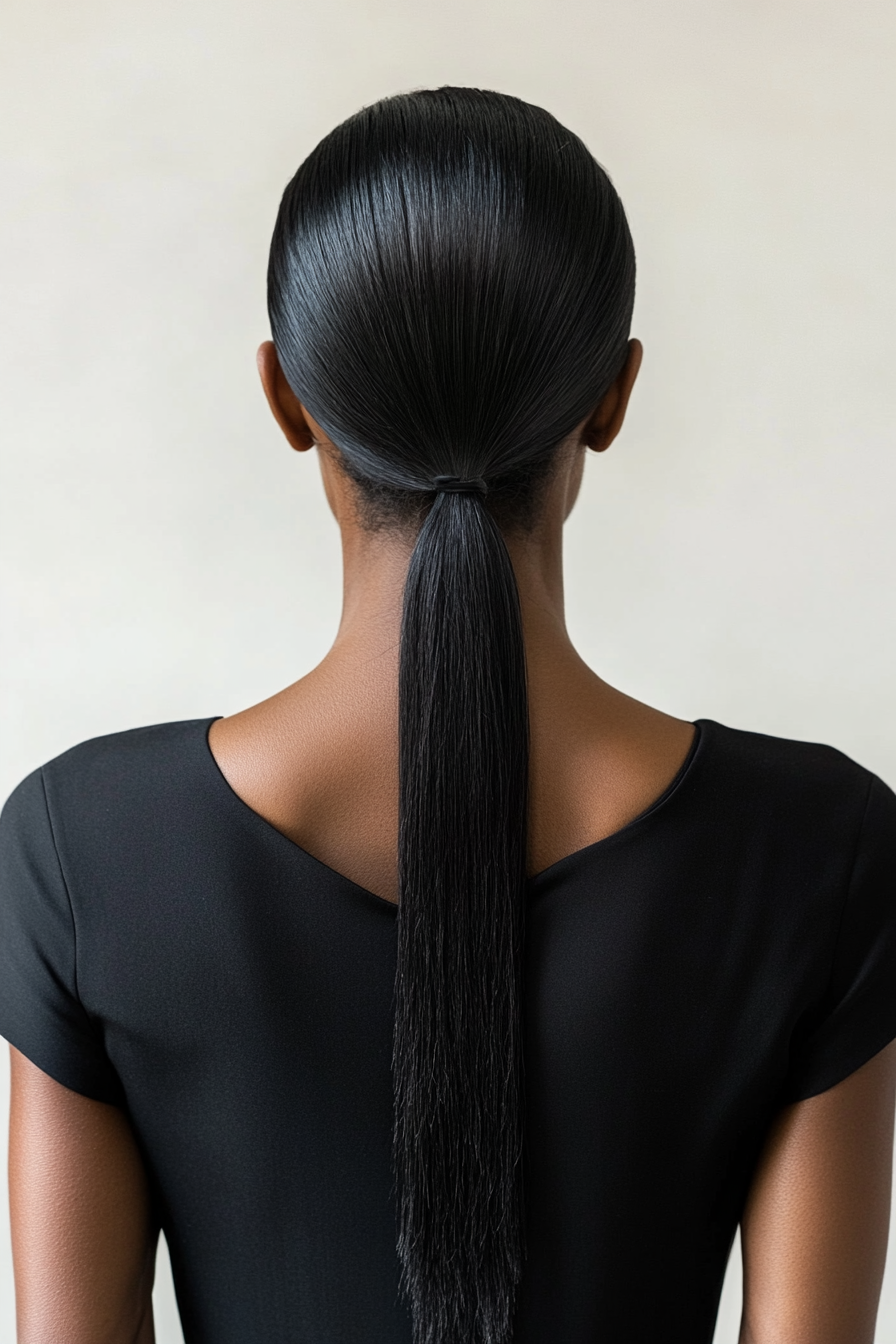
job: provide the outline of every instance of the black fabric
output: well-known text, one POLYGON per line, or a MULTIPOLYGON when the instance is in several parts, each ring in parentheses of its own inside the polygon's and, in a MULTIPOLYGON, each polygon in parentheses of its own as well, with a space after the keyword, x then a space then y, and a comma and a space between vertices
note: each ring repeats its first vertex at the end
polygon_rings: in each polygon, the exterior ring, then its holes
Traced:
MULTIPOLYGON (((409 1344, 410 1322, 399 1297, 390 1165, 392 992, 395 963, 395 908, 332 871, 269 826, 231 792, 208 750, 206 720, 141 729, 84 743, 32 775, 11 795, 0 824, 0 1031, 22 1052, 68 1088, 127 1108, 143 1149, 170 1247, 187 1344, 409 1344)), ((687 764, 661 800, 626 829, 559 862, 529 883, 526 985, 527 1263, 515 1330, 516 1344, 700 1344, 711 1340, 726 1260, 763 1135, 778 1107, 835 1085, 896 1036, 896 797, 877 779, 833 749, 734 731, 704 719, 687 764)))

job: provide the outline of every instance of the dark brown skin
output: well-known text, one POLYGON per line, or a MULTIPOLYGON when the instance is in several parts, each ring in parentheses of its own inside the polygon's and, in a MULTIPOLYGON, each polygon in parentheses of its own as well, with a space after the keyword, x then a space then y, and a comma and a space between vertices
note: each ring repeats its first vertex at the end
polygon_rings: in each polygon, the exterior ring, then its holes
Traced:
MULTIPOLYGON (((403 584, 414 537, 365 530, 358 521, 354 488, 338 467, 337 450, 289 389, 269 341, 259 351, 259 368, 269 404, 290 445, 300 452, 316 446, 328 500, 343 534, 344 611, 334 646, 318 668, 271 699, 212 725, 210 745, 225 776, 243 801, 317 858, 388 901, 396 901, 398 641, 403 584)), ((776 1119, 755 1177, 743 1223, 745 1299, 741 1344, 871 1344, 886 1250, 896 1089, 896 1042, 849 1078, 820 1096, 788 1108, 776 1119)), ((14 1051, 10 1177, 20 1344, 152 1344, 150 1292, 156 1238, 140 1156, 126 1121, 117 1109, 71 1094, 14 1051)), ((567 636, 563 611, 562 528, 579 491, 586 450, 605 451, 619 432, 641 360, 641 344, 632 341, 626 367, 601 403, 562 447, 540 521, 531 533, 506 537, 520 589, 529 678, 532 743, 529 869, 533 873, 625 826, 663 792, 688 754, 694 727, 627 697, 602 681, 582 662, 567 636)))
POLYGON ((152 1222, 145 1172, 127 1119, 118 1108, 85 1098, 59 1085, 13 1048, 11 1052, 10 1200, 19 1344, 154 1344, 151 1298, 157 1231, 152 1222))

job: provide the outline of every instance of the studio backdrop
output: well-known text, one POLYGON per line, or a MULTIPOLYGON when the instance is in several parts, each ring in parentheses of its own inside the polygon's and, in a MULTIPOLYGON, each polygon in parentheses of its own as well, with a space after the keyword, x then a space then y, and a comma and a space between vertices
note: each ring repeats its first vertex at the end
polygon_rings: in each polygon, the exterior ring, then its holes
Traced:
MULTIPOLYGON (((889 0, 454 0, 5 0, 0 27, 0 228, 0 441, 2 445, 2 797, 35 766, 88 736, 160 721, 229 713, 264 697, 313 667, 334 635, 341 591, 337 531, 327 511, 313 455, 292 454, 273 425, 257 382, 254 349, 266 336, 265 257, 280 193, 301 159, 330 128, 360 106, 397 90, 451 83, 499 89, 543 105, 581 135, 610 173, 628 211, 639 263, 634 332, 645 344, 644 366, 621 439, 588 464, 583 492, 567 530, 570 629, 583 654, 608 681, 672 714, 834 744, 896 785, 894 581, 896 577, 896 155, 896 9, 889 0)), ((11 1262, 5 1220, 0 1255, 0 1338, 14 1338, 11 1262)), ((157 1289, 160 1344, 175 1344, 179 1334, 163 1254, 157 1289)), ((738 1278, 733 1260, 716 1339, 736 1341, 738 1278)), ((884 1289, 878 1339, 896 1338, 896 1251, 884 1289)))

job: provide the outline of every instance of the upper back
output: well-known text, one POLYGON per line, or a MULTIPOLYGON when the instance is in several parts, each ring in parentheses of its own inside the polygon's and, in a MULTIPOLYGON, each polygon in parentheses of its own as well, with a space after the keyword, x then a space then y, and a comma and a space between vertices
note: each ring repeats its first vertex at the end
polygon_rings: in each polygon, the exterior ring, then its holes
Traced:
MULTIPOLYGON (((386 899, 397 900, 398 761, 397 718, 392 700, 375 684, 345 684, 314 673, 281 694, 244 713, 215 721, 209 732, 209 744, 221 771, 237 795, 272 825, 330 867, 386 899)), ((580 665, 553 667, 548 686, 530 685, 530 765, 529 872, 533 874, 626 826, 662 795, 684 764, 694 737, 693 725, 655 710, 612 689, 580 665)))

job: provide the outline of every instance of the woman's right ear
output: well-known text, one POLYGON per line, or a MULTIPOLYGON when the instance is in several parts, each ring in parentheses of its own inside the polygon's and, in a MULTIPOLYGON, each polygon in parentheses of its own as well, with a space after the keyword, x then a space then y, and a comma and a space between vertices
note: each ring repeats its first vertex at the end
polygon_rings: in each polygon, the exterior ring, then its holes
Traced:
POLYGON ((265 340, 259 348, 257 355, 257 365, 268 404, 278 424, 291 447, 297 451, 306 451, 315 446, 316 440, 308 421, 304 408, 289 385, 284 374, 273 342, 265 340))

